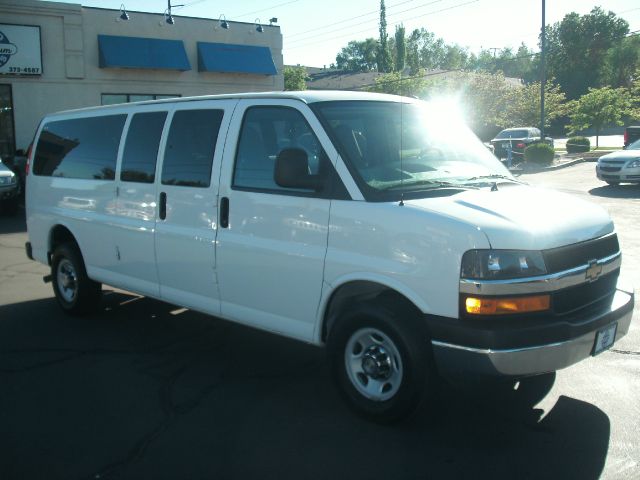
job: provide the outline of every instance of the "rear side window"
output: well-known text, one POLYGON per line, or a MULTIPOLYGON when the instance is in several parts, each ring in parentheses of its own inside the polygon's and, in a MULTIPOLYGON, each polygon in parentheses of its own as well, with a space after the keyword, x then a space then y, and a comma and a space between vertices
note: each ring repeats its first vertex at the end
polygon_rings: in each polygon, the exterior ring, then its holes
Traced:
POLYGON ((166 144, 162 174, 162 184, 207 188, 210 184, 211 173, 217 139, 224 112, 223 110, 205 109, 207 110, 188 110, 178 111, 174 114, 166 144))
POLYGON ((128 182, 153 183, 155 179, 156 162, 161 137, 166 118, 168 112, 148 112, 135 114, 128 129, 122 161, 120 180, 128 182))
POLYGON ((126 114, 72 119, 49 122, 45 125, 40 135, 37 146, 33 169, 35 175, 81 179, 114 180, 119 145, 125 121, 126 114))

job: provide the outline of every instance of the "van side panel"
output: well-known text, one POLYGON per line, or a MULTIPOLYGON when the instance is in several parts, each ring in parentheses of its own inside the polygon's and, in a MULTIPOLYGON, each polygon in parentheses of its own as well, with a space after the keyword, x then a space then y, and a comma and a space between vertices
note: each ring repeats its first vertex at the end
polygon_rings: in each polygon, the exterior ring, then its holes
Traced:
POLYGON ((98 281, 105 280, 101 272, 110 270, 117 258, 113 242, 111 226, 116 207, 115 192, 115 174, 118 152, 127 116, 123 111, 110 111, 108 115, 61 115, 43 121, 35 149, 27 191, 27 218, 30 238, 37 260, 47 262, 47 254, 51 252, 50 237, 52 229, 57 225, 64 225, 76 240, 82 252, 89 276, 98 281))
MULTIPOLYGON (((485 235, 471 226, 439 214, 412 207, 408 205, 400 206, 398 202, 386 203, 333 201, 327 255, 325 266, 325 280, 319 326, 332 293, 342 285, 351 281, 368 281, 383 285, 398 292, 409 300, 423 313, 458 318, 458 290, 460 278, 460 265, 462 253, 473 248, 489 248, 489 243, 485 235)), ((315 331, 314 340, 320 344, 321 328, 315 331)))

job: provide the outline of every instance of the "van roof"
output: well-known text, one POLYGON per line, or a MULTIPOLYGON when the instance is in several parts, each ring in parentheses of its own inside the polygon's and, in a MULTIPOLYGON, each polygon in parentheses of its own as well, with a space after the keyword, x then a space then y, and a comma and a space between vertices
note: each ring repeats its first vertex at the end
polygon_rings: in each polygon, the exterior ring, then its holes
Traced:
POLYGON ((55 116, 59 114, 67 114, 77 112, 104 111, 105 109, 118 108, 125 106, 144 105, 170 103, 182 103, 221 99, 283 99, 298 100, 308 104, 312 103, 328 101, 343 101, 354 100, 365 101, 412 102, 417 101, 412 98, 386 94, 364 92, 346 91, 316 90, 314 91, 259 92, 212 95, 185 97, 178 97, 121 104, 102 106, 97 106, 56 112, 46 115, 48 117, 55 116))

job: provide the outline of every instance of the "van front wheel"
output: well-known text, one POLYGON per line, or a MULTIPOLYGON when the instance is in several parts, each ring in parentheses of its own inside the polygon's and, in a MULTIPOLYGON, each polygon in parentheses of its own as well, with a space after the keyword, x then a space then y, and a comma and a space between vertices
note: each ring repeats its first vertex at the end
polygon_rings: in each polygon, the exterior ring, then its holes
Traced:
POLYGON ((81 254, 75 245, 67 243, 56 248, 52 258, 52 281, 54 293, 59 304, 64 311, 72 315, 82 315, 95 310, 99 303, 101 292, 101 284, 93 281, 88 278, 81 254))
POLYGON ((332 373, 339 389, 352 408, 369 419, 383 423, 397 421, 413 413, 428 394, 431 382, 432 370, 426 335, 417 320, 408 315, 399 315, 382 303, 357 306, 339 319, 329 337, 327 346, 332 373))

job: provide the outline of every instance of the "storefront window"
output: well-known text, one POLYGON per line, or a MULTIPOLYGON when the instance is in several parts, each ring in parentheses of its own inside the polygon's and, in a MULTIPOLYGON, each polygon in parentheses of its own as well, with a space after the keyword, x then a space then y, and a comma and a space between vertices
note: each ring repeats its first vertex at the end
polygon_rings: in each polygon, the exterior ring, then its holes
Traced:
POLYGON ((15 150, 15 143, 14 122, 11 85, 0 85, 0 158, 8 159, 9 157, 13 157, 15 150))

